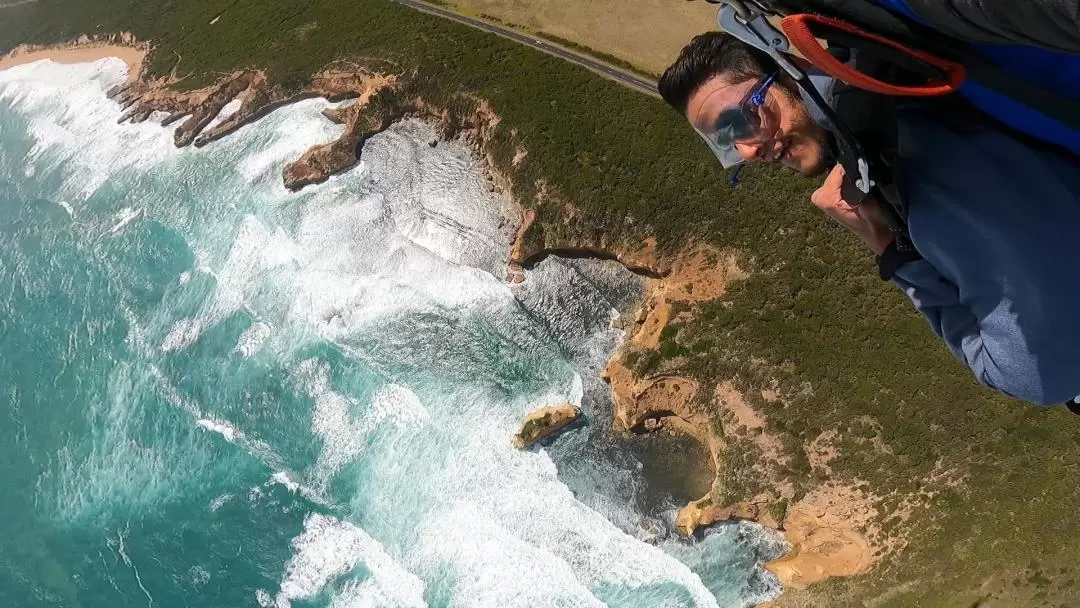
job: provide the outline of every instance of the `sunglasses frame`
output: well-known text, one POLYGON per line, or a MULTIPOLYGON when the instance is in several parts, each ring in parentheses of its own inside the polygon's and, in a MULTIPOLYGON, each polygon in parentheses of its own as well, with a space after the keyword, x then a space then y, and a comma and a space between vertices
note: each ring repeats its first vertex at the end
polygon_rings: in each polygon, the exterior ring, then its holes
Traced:
MULTIPOLYGON (((732 110, 736 110, 746 123, 756 131, 761 131, 761 122, 757 117, 757 108, 764 105, 768 91, 778 78, 780 74, 780 69, 769 74, 761 77, 755 85, 742 99, 737 106, 724 111, 721 115, 732 110)), ((711 134, 700 133, 721 163, 726 168, 736 167, 745 161, 735 148, 735 144, 751 138, 743 138, 733 139, 729 142, 720 143, 716 140, 720 129, 714 129, 711 134)))

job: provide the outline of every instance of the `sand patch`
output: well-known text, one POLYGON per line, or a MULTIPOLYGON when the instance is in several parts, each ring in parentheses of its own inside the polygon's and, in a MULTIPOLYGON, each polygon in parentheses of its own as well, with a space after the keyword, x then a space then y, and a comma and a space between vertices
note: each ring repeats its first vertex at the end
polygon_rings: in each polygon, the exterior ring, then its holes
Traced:
MULTIPOLYGON (((635 319, 639 326, 631 340, 632 345, 643 348, 657 348, 661 340, 663 330, 672 319, 673 304, 681 302, 703 302, 717 299, 723 295, 729 282, 746 278, 747 274, 738 266, 735 255, 731 252, 721 253, 710 247, 700 245, 689 249, 672 261, 670 273, 663 278, 651 280, 647 286, 647 294, 635 319)), ((647 242, 639 256, 655 258, 655 239, 651 244, 647 242)), ((679 314, 679 322, 687 322, 694 317, 687 311, 679 314)))
POLYGON ((736 437, 749 436, 767 461, 759 465, 763 473, 768 469, 768 463, 786 463, 791 459, 780 438, 768 431, 764 417, 750 406, 742 393, 729 381, 719 383, 715 388, 713 396, 715 405, 721 412, 720 420, 726 436, 736 437), (730 414, 725 416, 724 412, 730 414))
POLYGON ((657 348, 660 342, 662 332, 670 320, 672 306, 670 302, 665 298, 661 280, 661 287, 651 289, 641 310, 638 315, 637 320, 640 324, 640 328, 631 339, 631 343, 638 347, 651 349, 657 348))
POLYGON ((878 512, 875 498, 853 486, 831 482, 813 490, 797 503, 789 507, 783 523, 785 537, 792 546, 792 551, 784 557, 766 564, 766 568, 775 574, 787 588, 802 589, 832 577, 854 576, 866 572, 874 565, 876 547, 872 543, 878 512))
MULTIPOLYGON (((673 416, 681 418, 687 422, 703 422, 701 413, 693 411, 690 405, 698 390, 698 383, 691 379, 668 375, 639 380, 633 374, 618 358, 613 357, 601 376, 610 384, 615 405, 614 411, 616 428, 626 431, 641 429, 649 419, 661 420, 673 416)), ((693 434, 702 436, 705 434, 696 432, 693 434)))
POLYGON ((713 502, 711 494, 692 502, 678 512, 674 525, 676 532, 687 537, 692 536, 698 528, 712 525, 719 522, 741 520, 758 521, 762 506, 753 502, 742 502, 725 507, 716 506, 713 502))
POLYGON ((698 383, 691 379, 668 375, 639 380, 622 362, 620 356, 615 355, 600 376, 610 385, 614 404, 614 426, 616 430, 626 432, 649 433, 665 430, 693 438, 698 441, 709 454, 711 467, 714 472, 719 468, 723 445, 722 440, 712 432, 707 414, 694 409, 692 404, 699 389, 698 383))
POLYGON ((836 445, 839 435, 835 430, 831 429, 821 433, 804 447, 809 462, 812 468, 825 470, 826 474, 831 475, 832 471, 829 463, 840 455, 836 445))
POLYGON ((120 58, 128 67, 128 82, 137 81, 141 75, 143 63, 149 50, 145 46, 141 45, 129 34, 122 34, 109 41, 99 41, 84 36, 72 43, 48 47, 20 45, 7 54, 0 58, 0 70, 47 59, 59 64, 70 64, 87 63, 110 57, 120 58))

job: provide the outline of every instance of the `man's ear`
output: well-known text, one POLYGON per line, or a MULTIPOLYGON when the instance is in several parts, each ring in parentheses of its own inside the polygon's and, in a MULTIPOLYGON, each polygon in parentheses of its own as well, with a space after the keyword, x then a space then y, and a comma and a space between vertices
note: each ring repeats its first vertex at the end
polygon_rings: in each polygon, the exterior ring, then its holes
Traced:
POLYGON ((773 88, 780 90, 790 99, 799 99, 800 97, 798 86, 796 82, 792 77, 785 73, 781 73, 777 79, 777 83, 781 86, 773 88))

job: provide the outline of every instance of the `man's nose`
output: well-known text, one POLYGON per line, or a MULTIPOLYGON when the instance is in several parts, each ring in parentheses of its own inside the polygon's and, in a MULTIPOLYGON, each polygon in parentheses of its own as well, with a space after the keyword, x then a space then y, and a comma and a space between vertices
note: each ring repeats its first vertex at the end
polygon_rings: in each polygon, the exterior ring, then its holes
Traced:
POLYGON ((736 150, 744 160, 749 162, 761 160, 764 147, 766 142, 762 141, 748 141, 744 142, 736 142, 735 146, 736 150))

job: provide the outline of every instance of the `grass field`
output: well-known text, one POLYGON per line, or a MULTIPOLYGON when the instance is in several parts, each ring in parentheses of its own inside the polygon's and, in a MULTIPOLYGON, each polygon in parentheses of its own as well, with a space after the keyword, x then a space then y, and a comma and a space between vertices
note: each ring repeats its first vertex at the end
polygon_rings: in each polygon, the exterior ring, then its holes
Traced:
MULTIPOLYGON (((751 397, 775 382, 786 401, 752 400, 787 444, 798 448, 828 429, 841 435, 840 456, 831 463, 832 478, 866 485, 893 504, 917 496, 921 505, 908 522, 888 521, 882 525, 906 528, 909 547, 866 576, 830 582, 784 601, 809 606, 851 606, 873 601, 875 606, 1074 606, 1080 604, 1080 522, 1073 514, 1080 499, 1080 418, 1058 408, 1038 409, 1005 399, 979 387, 966 369, 953 360, 898 291, 878 280, 862 246, 806 203, 814 183, 785 172, 749 167, 738 189, 730 189, 711 155, 682 120, 661 103, 534 50, 382 0, 205 0, 200 2, 105 0, 38 0, 0 13, 0 50, 21 42, 54 43, 81 35, 128 31, 157 45, 149 66, 151 74, 167 74, 180 55, 181 87, 204 84, 243 65, 265 68, 271 81, 300 89, 312 73, 334 59, 358 57, 387 59, 403 73, 417 72, 411 89, 438 103, 454 104, 459 91, 487 99, 503 120, 490 150, 524 204, 537 208, 539 238, 552 245, 639 243, 651 235, 667 253, 693 240, 736 251, 749 278, 731 285, 723 300, 705 306, 691 319, 668 329, 658 348, 641 356, 636 367, 690 375, 707 385, 730 379, 751 397), (511 161, 522 147, 530 153, 517 165, 511 161)), ((789 474, 803 489, 821 481, 804 458, 792 460, 789 474)), ((641 22, 649 27, 636 37, 648 38, 661 24, 641 22)))
POLYGON ((549 0, 538 2, 527 0, 442 0, 445 5, 476 15, 497 17, 502 22, 538 33, 546 33, 621 59, 648 73, 659 75, 678 54, 679 50, 696 34, 715 28, 716 7, 701 0, 549 0))

